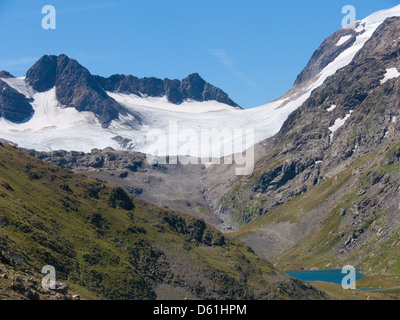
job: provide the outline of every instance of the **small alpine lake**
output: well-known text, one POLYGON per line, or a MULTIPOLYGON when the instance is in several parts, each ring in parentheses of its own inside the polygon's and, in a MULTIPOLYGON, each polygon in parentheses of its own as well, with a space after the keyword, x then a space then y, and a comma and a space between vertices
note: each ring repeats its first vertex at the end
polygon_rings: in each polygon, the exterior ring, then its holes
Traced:
MULTIPOLYGON (((294 271, 290 271, 284 272, 288 275, 294 278, 304 281, 319 281, 333 283, 341 285, 343 278, 348 274, 344 273, 343 274, 341 269, 334 269, 330 270, 310 270, 294 271)), ((356 281, 366 276, 357 270, 356 271, 356 281)))

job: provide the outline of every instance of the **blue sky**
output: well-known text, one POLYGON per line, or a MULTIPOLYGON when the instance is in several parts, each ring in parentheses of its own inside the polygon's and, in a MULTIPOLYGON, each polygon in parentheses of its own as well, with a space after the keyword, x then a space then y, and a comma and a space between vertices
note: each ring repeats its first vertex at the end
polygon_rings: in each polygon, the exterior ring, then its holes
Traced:
POLYGON ((134 75, 139 77, 152 76, 162 78, 181 79, 196 71, 207 81, 223 89, 232 99, 245 108, 261 105, 279 97, 292 86, 297 76, 307 63, 312 54, 324 39, 341 27, 342 15, 341 10, 344 5, 354 5, 357 11, 357 19, 361 19, 376 11, 396 6, 399 1, 387 0, 324 0, 286 0, 278 1, 256 0, 57 0, 0 0, 0 27, 1 32, 0 70, 4 69, 17 76, 22 76, 33 63, 44 54, 66 54, 76 59, 94 74, 105 76, 117 73, 134 75), (44 16, 41 12, 43 5, 53 5, 57 12, 56 30, 44 30, 40 24, 44 16))

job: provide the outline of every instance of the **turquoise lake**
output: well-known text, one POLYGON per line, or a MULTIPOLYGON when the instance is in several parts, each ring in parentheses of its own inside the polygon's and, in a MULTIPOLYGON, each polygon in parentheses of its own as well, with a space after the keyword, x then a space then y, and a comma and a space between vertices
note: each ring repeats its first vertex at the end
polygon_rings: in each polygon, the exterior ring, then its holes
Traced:
MULTIPOLYGON (((315 270, 309 271, 311 270, 301 271, 289 271, 285 273, 294 278, 305 281, 319 281, 333 283, 341 285, 342 283, 342 279, 348 274, 342 274, 340 269, 336 270, 315 270)), ((356 273, 356 281, 366 276, 357 270, 356 273)))

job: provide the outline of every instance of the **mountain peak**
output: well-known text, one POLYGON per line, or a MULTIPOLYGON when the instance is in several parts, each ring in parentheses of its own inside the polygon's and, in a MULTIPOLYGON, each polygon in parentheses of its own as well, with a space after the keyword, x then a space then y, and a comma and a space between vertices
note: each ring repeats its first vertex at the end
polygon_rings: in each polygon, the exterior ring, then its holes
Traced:
POLYGON ((44 55, 27 71, 26 76, 26 80, 35 90, 39 92, 43 92, 48 90, 54 87, 56 79, 56 72, 58 63, 57 62, 57 56, 48 55, 44 55))
POLYGON ((1 71, 0 72, 0 78, 15 78, 13 75, 8 72, 4 70, 3 70, 1 71))
POLYGON ((193 73, 191 74, 184 79, 187 79, 193 81, 194 81, 198 80, 203 81, 205 82, 203 78, 197 73, 193 73))
POLYGON ((200 76, 199 74, 195 73, 190 75, 186 78, 182 80, 181 85, 181 90, 187 98, 188 99, 198 101, 202 99, 203 99, 203 94, 206 83, 200 76))
POLYGON ((43 92, 51 89, 55 86, 57 99, 64 107, 72 107, 79 111, 90 111, 94 113, 103 126, 108 126, 112 120, 117 119, 120 112, 123 112, 123 108, 104 91, 86 68, 81 65, 75 60, 70 58, 64 54, 58 56, 50 55, 46 55, 39 59, 28 71, 26 75, 26 82, 33 87, 33 89, 39 92, 43 92))

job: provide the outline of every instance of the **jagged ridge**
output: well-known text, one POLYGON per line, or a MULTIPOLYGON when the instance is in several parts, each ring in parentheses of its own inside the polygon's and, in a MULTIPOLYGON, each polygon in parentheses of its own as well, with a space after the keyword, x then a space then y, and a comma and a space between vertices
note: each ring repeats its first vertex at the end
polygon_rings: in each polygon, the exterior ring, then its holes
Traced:
POLYGON ((154 77, 148 78, 138 78, 133 76, 119 75, 113 75, 108 78, 97 76, 95 78, 106 91, 122 93, 128 93, 153 97, 161 97, 166 96, 169 101, 175 104, 180 104, 186 100, 191 100, 200 102, 213 100, 219 102, 235 107, 240 107, 229 98, 227 94, 220 89, 213 86, 201 78, 199 74, 195 73, 180 81, 167 79, 162 80, 154 77))

